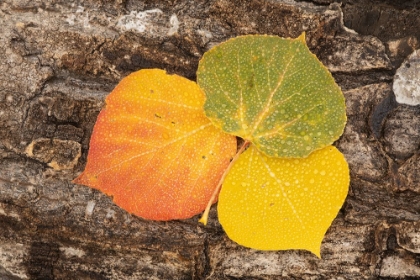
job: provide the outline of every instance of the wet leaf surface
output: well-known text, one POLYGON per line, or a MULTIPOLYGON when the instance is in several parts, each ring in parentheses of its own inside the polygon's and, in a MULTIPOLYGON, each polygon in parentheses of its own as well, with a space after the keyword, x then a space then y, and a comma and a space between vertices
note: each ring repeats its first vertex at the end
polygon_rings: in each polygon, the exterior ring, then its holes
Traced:
POLYGON ((349 173, 348 166, 344 157, 335 147, 330 146, 314 152, 309 157, 300 159, 292 159, 270 158, 258 151, 256 147, 252 146, 241 155, 227 176, 219 196, 218 211, 219 220, 227 234, 234 241, 244 246, 262 250, 275 250, 302 249, 309 250, 320 258, 320 248, 323 237, 342 205, 347 195, 349 182, 349 173))
POLYGON ((313 151, 331 144, 341 135, 346 121, 344 96, 331 75, 318 59, 311 53, 306 45, 304 34, 296 39, 286 39, 275 36, 259 35, 250 35, 233 38, 217 46, 206 53, 200 62, 197 74, 197 81, 206 94, 205 112, 215 125, 229 133, 250 141, 261 151, 269 156, 282 157, 306 157, 313 151))
POLYGON ((162 70, 153 69, 135 72, 123 79, 106 99, 106 106, 98 116, 91 139, 87 165, 84 171, 74 182, 98 189, 113 197, 115 203, 129 212, 147 219, 159 220, 182 219, 191 217, 203 211, 214 189, 236 150, 236 139, 213 126, 203 111, 204 95, 195 83, 176 75, 168 75, 162 70))

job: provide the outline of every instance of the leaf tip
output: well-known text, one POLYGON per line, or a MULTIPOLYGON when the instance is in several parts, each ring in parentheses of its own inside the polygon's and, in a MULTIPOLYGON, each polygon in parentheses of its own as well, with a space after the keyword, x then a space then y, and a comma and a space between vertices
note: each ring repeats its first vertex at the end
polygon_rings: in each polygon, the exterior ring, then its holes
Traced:
POLYGON ((296 39, 306 44, 306 34, 304 30, 301 34, 302 35, 299 35, 296 39))
POLYGON ((316 248, 308 249, 308 251, 309 251, 315 255, 320 259, 321 259, 320 248, 320 246, 316 248))
POLYGON ((87 171, 83 172, 74 179, 71 182, 74 184, 83 185, 92 187, 95 185, 97 177, 96 176, 86 172, 87 171))
POLYGON ((72 180, 71 183, 76 184, 83 184, 83 173, 81 173, 81 174, 72 180))

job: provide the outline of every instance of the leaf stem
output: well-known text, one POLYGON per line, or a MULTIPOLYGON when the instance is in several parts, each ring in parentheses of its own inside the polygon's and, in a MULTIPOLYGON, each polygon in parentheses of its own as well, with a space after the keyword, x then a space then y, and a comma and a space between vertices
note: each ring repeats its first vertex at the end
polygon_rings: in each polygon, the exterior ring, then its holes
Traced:
POLYGON ((220 191, 223 182, 225 178, 231 169, 232 167, 239 157, 240 154, 249 146, 250 142, 246 139, 233 158, 224 172, 210 199, 202 216, 199 220, 199 222, 205 225, 207 225, 208 217, 210 209, 220 191))

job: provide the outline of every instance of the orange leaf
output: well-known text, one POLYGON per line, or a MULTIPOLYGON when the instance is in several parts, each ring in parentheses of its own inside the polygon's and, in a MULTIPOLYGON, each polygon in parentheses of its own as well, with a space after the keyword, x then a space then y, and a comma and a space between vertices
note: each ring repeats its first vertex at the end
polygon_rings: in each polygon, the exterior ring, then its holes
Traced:
POLYGON ((191 217, 203 211, 223 173, 236 151, 236 140, 234 136, 227 135, 212 125, 203 112, 204 96, 196 83, 176 75, 168 75, 162 70, 154 69, 135 72, 122 80, 106 99, 106 107, 100 112, 92 134, 86 168, 74 182, 98 189, 113 197, 115 203, 129 212, 147 219, 159 220, 182 219, 191 217))

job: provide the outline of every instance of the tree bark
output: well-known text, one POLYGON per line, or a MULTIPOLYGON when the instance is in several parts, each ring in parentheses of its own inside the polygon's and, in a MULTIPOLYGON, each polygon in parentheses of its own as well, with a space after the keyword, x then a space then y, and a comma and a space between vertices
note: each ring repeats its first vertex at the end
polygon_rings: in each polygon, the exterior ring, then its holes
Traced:
POLYGON ((75 1, 5 0, 0 5, 0 147, 0 279, 403 279, 420 279, 420 189, 419 185, 420 107, 397 104, 392 89, 393 75, 406 56, 420 46, 420 6, 416 0, 397 5, 390 1, 344 1, 342 5, 325 0, 295 2, 286 0, 217 0, 115 1, 99 0, 75 1), (295 37, 306 31, 308 46, 329 69, 346 96, 348 122, 343 136, 334 144, 346 155, 351 171, 351 186, 345 204, 325 236, 321 250, 322 260, 307 251, 258 251, 242 247, 228 239, 217 220, 215 206, 211 209, 209 226, 197 224, 198 216, 187 220, 164 222, 147 221, 129 214, 112 203, 112 199, 98 191, 70 182, 82 171, 86 161, 92 129, 105 97, 122 78, 131 72, 145 68, 160 68, 194 80, 199 58, 213 46, 229 38, 245 34, 273 34, 283 37, 295 37))

